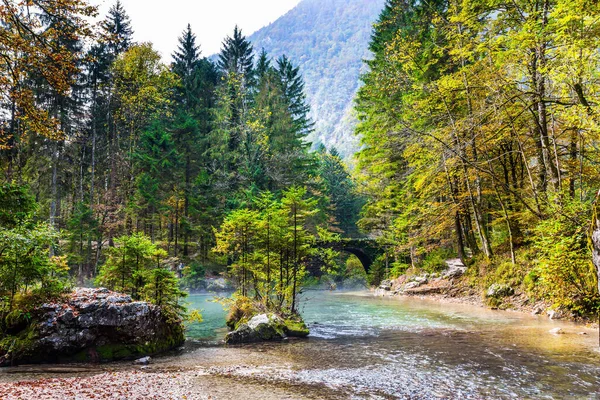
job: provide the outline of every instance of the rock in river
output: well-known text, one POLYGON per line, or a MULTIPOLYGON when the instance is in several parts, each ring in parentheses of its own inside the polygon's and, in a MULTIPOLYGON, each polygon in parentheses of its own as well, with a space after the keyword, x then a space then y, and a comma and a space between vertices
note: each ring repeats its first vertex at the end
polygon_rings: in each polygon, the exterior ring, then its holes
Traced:
POLYGON ((62 302, 44 304, 32 313, 33 317, 31 323, 23 331, 13 334, 15 345, 3 351, 0 347, 0 365, 5 364, 74 361, 108 361, 122 359, 132 359, 168 350, 180 346, 184 341, 184 328, 180 318, 164 311, 161 307, 145 302, 133 301, 130 296, 112 292, 107 289, 88 289, 78 288, 62 302))
POLYGON ((272 313, 270 314, 259 314, 253 317, 246 323, 240 323, 236 329, 226 335, 225 340, 226 344, 236 344, 257 342, 264 341, 280 340, 289 337, 304 337, 308 336, 309 332, 304 322, 299 319, 284 319, 272 313))

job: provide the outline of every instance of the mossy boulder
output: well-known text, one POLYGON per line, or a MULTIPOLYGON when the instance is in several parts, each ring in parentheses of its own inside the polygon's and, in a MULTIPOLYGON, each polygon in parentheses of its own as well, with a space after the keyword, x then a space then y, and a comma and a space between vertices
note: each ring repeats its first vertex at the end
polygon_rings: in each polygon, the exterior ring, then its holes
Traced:
POLYGON ((277 315, 272 313, 262 313, 254 316, 246 322, 242 322, 238 324, 235 330, 226 335, 225 342, 229 344, 251 343, 255 342, 281 340, 290 337, 308 337, 309 331, 303 320, 299 317, 284 319, 277 315))
POLYGON ((292 337, 307 337, 310 333, 308 328, 304 321, 300 318, 289 318, 284 321, 284 331, 287 336, 292 337))
POLYGON ((105 289, 76 289, 64 302, 44 304, 33 312, 30 323, 23 329, 5 337, 0 342, 0 365, 12 365, 20 363, 34 363, 70 361, 95 362, 134 358, 166 351, 182 344, 185 340, 183 322, 177 315, 162 308, 149 303, 132 301, 130 296, 115 293, 105 289))
POLYGON ((502 284, 494 283, 488 289, 486 293, 486 298, 493 298, 497 299, 514 295, 514 289, 506 284, 502 284))

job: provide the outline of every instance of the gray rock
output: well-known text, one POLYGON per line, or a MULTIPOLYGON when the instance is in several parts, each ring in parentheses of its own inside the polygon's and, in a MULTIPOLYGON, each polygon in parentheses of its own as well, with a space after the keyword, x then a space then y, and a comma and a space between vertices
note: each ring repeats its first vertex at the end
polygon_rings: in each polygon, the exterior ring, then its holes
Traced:
POLYGON ((565 317, 565 313, 563 310, 559 309, 553 310, 555 309, 549 309, 548 311, 547 309, 547 314, 548 318, 552 320, 556 320, 561 319, 565 317))
POLYGON ((392 282, 389 280, 386 280, 382 281, 379 287, 379 289, 381 289, 386 291, 390 291, 392 288, 392 282))
POLYGON ((447 279, 451 279, 456 278, 461 276, 465 273, 467 268, 460 259, 450 259, 445 262, 447 266, 447 270, 442 273, 442 278, 447 279))
POLYGON ((69 357, 77 355, 78 360, 86 361, 113 360, 138 356, 142 356, 145 348, 154 351, 161 351, 180 346, 185 341, 182 321, 173 321, 170 316, 165 315, 160 307, 144 302, 133 302, 130 296, 115 293, 103 288, 99 289, 76 289, 64 303, 54 304, 45 304, 33 312, 37 328, 37 338, 26 352, 12 354, 11 358, 18 362, 45 362, 70 361, 69 357))
POLYGON ((416 281, 413 281, 408 283, 404 286, 404 290, 416 288, 422 285, 420 283, 416 281))
POLYGON ((422 285, 428 283, 428 275, 424 275, 426 276, 421 276, 413 278, 413 281, 419 283, 419 285, 422 285))
POLYGON ((225 340, 226 343, 231 344, 248 343, 260 341, 280 340, 286 337, 284 330, 284 321, 279 317, 273 314, 259 314, 250 319, 247 324, 242 324, 234 331, 227 334, 225 340))
POLYGON ((141 358, 134 361, 134 364, 141 365, 146 365, 150 364, 151 360, 152 360, 151 357, 147 356, 142 358, 141 358))
POLYGON ((510 296, 514 294, 514 289, 511 287, 507 285, 494 283, 488 289, 485 295, 489 298, 498 298, 510 296))
POLYGON ((259 339, 255 331, 254 331, 246 324, 241 324, 236 330, 228 333, 225 338, 225 342, 228 344, 233 344, 250 343, 254 342, 259 341, 259 339))

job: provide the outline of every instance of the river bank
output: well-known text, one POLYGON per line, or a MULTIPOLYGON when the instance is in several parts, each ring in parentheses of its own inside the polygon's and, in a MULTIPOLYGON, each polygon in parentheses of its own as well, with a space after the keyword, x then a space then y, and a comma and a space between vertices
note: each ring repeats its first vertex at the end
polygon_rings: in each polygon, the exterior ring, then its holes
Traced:
POLYGON ((440 274, 404 275, 392 280, 384 281, 379 287, 370 289, 374 296, 396 298, 412 298, 427 299, 447 304, 460 304, 484 308, 495 311, 504 311, 515 312, 537 316, 544 316, 552 320, 563 320, 575 322, 585 325, 591 328, 598 328, 598 321, 576 315, 563 308, 555 306, 550 302, 530 297, 520 289, 501 284, 493 284, 485 291, 471 285, 467 277, 463 275, 464 271, 458 271, 451 268, 440 274))
POLYGON ((311 291, 304 294, 300 309, 312 332, 308 339, 224 347, 221 342, 227 330, 223 324, 225 311, 207 295, 192 295, 189 300, 194 308, 202 309, 206 323, 190 327, 184 350, 153 359, 150 365, 141 366, 126 362, 107 364, 96 370, 66 374, 17 372, 11 374, 0 370, 0 399, 21 392, 21 399, 90 398, 87 393, 98 393, 97 399, 115 392, 126 398, 185 399, 232 399, 243 393, 246 399, 390 399, 394 398, 423 399, 593 398, 600 395, 600 361, 597 349, 597 332, 574 323, 514 312, 494 311, 476 306, 440 302, 416 297, 375 297, 372 292, 336 293, 311 291), (549 330, 561 327, 565 335, 552 335, 549 330))

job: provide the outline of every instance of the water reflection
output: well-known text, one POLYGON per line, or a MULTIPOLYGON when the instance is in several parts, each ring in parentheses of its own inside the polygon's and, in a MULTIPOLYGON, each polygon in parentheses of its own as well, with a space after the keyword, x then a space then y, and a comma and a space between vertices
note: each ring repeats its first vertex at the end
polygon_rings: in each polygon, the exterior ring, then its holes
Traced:
MULTIPOLYGON (((252 363, 252 367, 238 367, 233 375, 262 379, 299 382, 308 385, 320 384, 344 390, 355 395, 374 395, 422 398, 595 398, 600 395, 600 365, 596 332, 579 325, 549 320, 516 313, 485 310, 480 308, 414 299, 383 299, 361 294, 335 294, 319 292, 306 292, 301 312, 312 330, 309 340, 272 343, 214 350, 226 360, 222 365, 252 363), (548 331, 559 325, 566 335, 552 335, 548 331)), ((225 311, 208 302, 209 296, 191 297, 203 309, 207 326, 190 328, 190 336, 211 338, 213 345, 224 332, 223 319, 225 311)), ((194 350, 192 360, 208 349, 194 350)))

